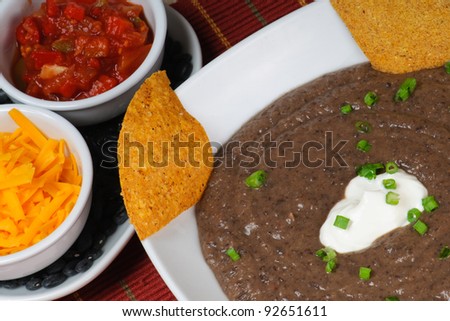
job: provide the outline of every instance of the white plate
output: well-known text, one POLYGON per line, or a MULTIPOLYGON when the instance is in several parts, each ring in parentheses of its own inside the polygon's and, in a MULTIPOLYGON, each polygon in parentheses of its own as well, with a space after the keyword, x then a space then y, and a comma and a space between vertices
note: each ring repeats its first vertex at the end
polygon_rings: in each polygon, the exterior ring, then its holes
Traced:
MULTIPOLYGON (((13 290, 5 289, 0 287, 0 300, 54 300, 70 294, 78 290, 92 281, 104 271, 112 262, 122 250, 134 234, 134 228, 127 222, 118 227, 115 233, 108 238, 104 246, 104 253, 100 258, 95 261, 93 266, 88 271, 76 275, 69 278, 61 285, 51 289, 41 289, 34 291, 27 290, 23 287, 13 290)), ((191 54, 192 58, 193 69, 192 74, 198 71, 202 66, 202 58, 200 45, 196 34, 191 26, 185 18, 176 11, 170 7, 166 6, 168 25, 168 34, 172 39, 180 42, 184 52, 191 54)))
MULTIPOLYGON (((288 15, 259 31, 232 48, 206 66, 181 86, 176 91, 187 110, 203 124, 212 142, 224 143, 250 118, 277 98, 298 86, 329 72, 363 62, 368 60, 355 43, 347 29, 328 1, 323 0, 315 2, 288 15)), ((168 226, 142 242, 150 258, 173 293, 180 300, 227 300, 213 274, 203 259, 198 239, 194 208, 191 208, 171 222, 168 226)))

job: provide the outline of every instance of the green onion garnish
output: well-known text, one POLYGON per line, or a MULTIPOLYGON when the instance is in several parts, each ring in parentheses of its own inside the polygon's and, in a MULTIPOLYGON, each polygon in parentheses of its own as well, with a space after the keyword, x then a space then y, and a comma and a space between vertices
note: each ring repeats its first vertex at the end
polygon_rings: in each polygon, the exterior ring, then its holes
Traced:
POLYGON ((396 181, 393 179, 383 179, 382 183, 385 188, 388 189, 395 189, 397 188, 396 181))
POLYGON ((239 260, 240 258, 240 256, 233 247, 230 247, 226 252, 226 253, 231 259, 231 260, 235 262, 239 260))
POLYGON ((359 278, 366 281, 370 279, 371 275, 372 269, 367 267, 360 267, 359 272, 359 278))
POLYGON ((357 169, 357 174, 362 177, 364 177, 370 180, 375 179, 377 174, 378 170, 384 169, 384 168, 383 164, 379 163, 370 163, 362 165, 358 168, 357 169))
POLYGON ((322 248, 324 249, 317 250, 315 254, 316 256, 320 258, 324 261, 326 261, 325 258, 327 255, 326 248, 322 248))
POLYGON ((369 106, 373 106, 379 99, 378 95, 374 92, 370 91, 365 95, 364 100, 365 104, 369 106))
POLYGON ((450 61, 448 61, 444 64, 444 68, 447 74, 450 74, 450 61))
POLYGON ((346 230, 350 221, 350 219, 346 217, 339 215, 336 216, 336 217, 333 225, 337 227, 345 230, 345 228, 346 230))
POLYGON ((336 266, 337 264, 335 259, 331 259, 333 260, 329 260, 326 264, 325 269, 326 273, 330 273, 334 271, 336 268, 336 266))
POLYGON ((316 251, 316 256, 322 259, 322 261, 327 262, 331 260, 335 260, 337 256, 336 252, 331 248, 327 247, 326 247, 316 251))
POLYGON ((387 173, 392 174, 396 173, 398 170, 398 165, 394 162, 389 162, 385 164, 386 171, 387 173))
POLYGON ((443 247, 440 251, 439 256, 438 256, 440 260, 442 260, 447 259, 450 255, 450 248, 447 246, 443 246, 443 247))
POLYGON ((385 298, 385 301, 400 301, 398 297, 396 296, 389 296, 385 298))
POLYGON ((413 223, 417 221, 421 215, 422 214, 420 210, 416 208, 411 208, 407 213, 407 220, 411 223, 413 223))
POLYGON ((346 115, 352 112, 353 111, 353 107, 349 104, 345 104, 340 107, 340 110, 343 115, 346 115))
POLYGON ((263 170, 258 170, 254 172, 251 175, 246 178, 245 183, 248 187, 255 189, 257 189, 264 185, 264 184, 266 181, 267 177, 267 173, 263 170))
POLYGON ((370 133, 372 129, 372 127, 370 123, 365 121, 359 121, 355 123, 355 127, 358 132, 361 133, 370 133))
POLYGON ((67 39, 60 39, 55 41, 54 41, 51 46, 52 46, 52 49, 65 53, 67 53, 75 50, 75 43, 71 40, 67 39))
POLYGON ((327 273, 330 273, 334 271, 336 267, 337 263, 337 253, 332 249, 328 247, 325 247, 315 252, 316 256, 323 260, 322 261, 326 262, 326 264, 325 269, 327 273))
POLYGON ((428 230, 428 226, 422 221, 420 219, 416 221, 416 222, 413 226, 413 227, 420 235, 424 235, 427 231, 428 230))
POLYGON ((406 78, 402 84, 400 86, 394 97, 394 101, 398 102, 407 100, 413 92, 415 90, 416 86, 417 83, 415 78, 406 78))
POLYGON ((364 139, 361 140, 357 142, 359 143, 356 144, 356 148, 361 151, 364 152, 369 152, 371 150, 372 146, 372 145, 368 143, 368 141, 364 139))
POLYGON ((392 192, 388 192, 386 195, 386 203, 390 205, 398 205, 400 199, 400 195, 398 193, 392 192))
POLYGON ((435 199, 434 196, 429 196, 422 199, 422 204, 424 208, 425 211, 430 212, 431 212, 439 208, 439 204, 438 203, 435 199))

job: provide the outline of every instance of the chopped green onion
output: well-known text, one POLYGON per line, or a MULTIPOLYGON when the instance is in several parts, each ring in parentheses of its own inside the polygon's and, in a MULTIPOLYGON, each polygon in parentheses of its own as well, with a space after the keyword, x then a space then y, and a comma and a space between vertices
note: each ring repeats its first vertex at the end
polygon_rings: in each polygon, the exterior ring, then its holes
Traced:
POLYGON ((415 89, 417 83, 415 78, 406 78, 402 84, 400 86, 394 97, 394 101, 398 102, 402 101, 406 101, 408 99, 415 89))
POLYGON ((428 230, 428 226, 422 221, 420 219, 416 221, 416 222, 413 226, 413 227, 420 235, 424 235, 427 231, 428 230))
POLYGON ((385 169, 386 167, 386 172, 390 174, 394 174, 394 173, 398 172, 398 165, 394 162, 388 162, 387 164, 386 162, 385 169))
POLYGON ((52 46, 53 49, 64 53, 67 53, 75 50, 75 44, 72 40, 68 39, 58 39, 53 42, 51 46, 52 46))
POLYGON ((235 262, 239 260, 240 258, 240 256, 233 247, 230 247, 226 252, 226 253, 231 259, 231 260, 235 262))
POLYGON ((450 61, 448 61, 444 64, 444 68, 447 74, 450 74, 450 61))
POLYGON ((325 269, 327 273, 330 273, 334 271, 336 267, 337 263, 337 254, 332 248, 328 247, 325 247, 315 252, 316 256, 323 260, 322 261, 326 262, 326 264, 325 269))
POLYGON ((367 267, 360 267, 359 270, 359 278, 366 281, 370 279, 371 275, 372 269, 367 267))
POLYGON ((326 273, 330 273, 334 271, 336 268, 336 266, 337 264, 335 259, 331 259, 333 260, 329 260, 326 264, 325 269, 326 273))
POLYGON ((383 186, 387 189, 396 189, 397 187, 395 179, 383 179, 382 184, 383 182, 383 186))
POLYGON ((442 260, 447 259, 450 255, 450 248, 447 246, 443 246, 443 247, 440 251, 439 255, 439 259, 442 260))
POLYGON ((364 152, 369 152, 371 150, 372 146, 372 145, 368 143, 368 141, 364 139, 361 140, 357 142, 359 143, 356 144, 356 148, 361 151, 364 152))
POLYGON ((350 219, 346 217, 339 215, 336 216, 336 217, 333 225, 337 227, 345 230, 345 228, 346 230, 350 221, 350 219))
POLYGON ((129 18, 130 20, 133 24, 135 28, 139 28, 142 25, 143 21, 142 19, 136 16, 133 16, 129 18))
POLYGON ((389 296, 385 298, 385 301, 400 301, 398 297, 396 296, 389 296))
POLYGON ((374 92, 370 91, 365 95, 364 100, 365 104, 369 106, 373 106, 377 101, 378 103, 379 98, 377 94, 374 92))
POLYGON ((422 214, 420 210, 416 208, 411 208, 407 213, 407 220, 411 223, 413 223, 417 221, 421 215, 422 214))
POLYGON ((370 123, 365 121, 359 121, 355 123, 355 127, 358 132, 361 133, 370 133, 372 129, 372 127, 370 123))
POLYGON ((337 256, 336 252, 331 248, 327 247, 326 247, 316 251, 316 256, 322 259, 322 261, 327 262, 331 260, 335 260, 337 256))
POLYGON ((357 174, 362 177, 364 177, 370 180, 375 179, 378 171, 384 168, 383 164, 379 163, 367 163, 357 168, 357 174))
POLYGON ((321 249, 320 249, 315 252, 315 255, 325 261, 325 256, 326 258, 327 254, 325 250, 325 248, 321 249))
POLYGON ((258 170, 254 172, 251 175, 246 178, 245 183, 248 187, 255 189, 257 189, 264 185, 264 184, 266 181, 267 177, 267 173, 263 170, 258 170))
POLYGON ((386 203, 390 205, 398 205, 400 199, 400 195, 398 193, 392 192, 388 192, 386 195, 386 203))
POLYGON ((349 104, 345 104, 340 107, 340 109, 341 113, 345 115, 346 115, 352 112, 353 111, 353 107, 349 104))
POLYGON ((425 211, 430 212, 431 212, 439 208, 439 205, 434 196, 429 196, 422 199, 422 204, 424 208, 425 211))

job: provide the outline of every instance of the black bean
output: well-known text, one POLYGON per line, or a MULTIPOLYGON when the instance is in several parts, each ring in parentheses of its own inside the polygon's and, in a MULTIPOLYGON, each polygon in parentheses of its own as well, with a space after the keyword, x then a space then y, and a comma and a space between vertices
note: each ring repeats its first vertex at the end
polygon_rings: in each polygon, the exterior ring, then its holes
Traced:
POLYGON ((45 288, 52 288, 57 286, 63 283, 67 278, 67 277, 65 274, 61 273, 54 273, 56 274, 51 274, 42 280, 42 286, 45 288))
POLYGON ((66 264, 62 272, 62 273, 68 277, 78 274, 78 271, 75 270, 76 265, 77 265, 80 260, 73 260, 66 263, 66 264))
POLYGON ((105 243, 107 238, 105 234, 103 233, 98 232, 94 237, 92 247, 91 249, 94 250, 101 250, 105 243))
POLYGON ((76 241, 73 248, 81 253, 83 253, 92 246, 93 241, 93 237, 92 234, 87 231, 83 231, 80 235, 76 241))
POLYGON ((193 69, 193 65, 189 62, 181 62, 176 65, 176 76, 183 81, 187 79, 190 75, 191 74, 193 69))
POLYGON ((172 88, 173 89, 175 89, 183 83, 183 81, 177 80, 176 81, 172 81, 170 85, 172 88))
POLYGON ((0 89, 0 104, 5 104, 12 103, 12 102, 3 90, 0 89))
POLYGON ((87 251, 85 255, 85 258, 89 260, 94 261, 97 259, 104 253, 102 249, 91 249, 87 251))
POLYGON ((171 59, 182 51, 182 47, 180 42, 178 41, 170 41, 170 40, 166 43, 166 47, 165 51, 167 55, 168 58, 171 59))
POLYGON ((99 188, 95 186, 94 189, 93 199, 87 224, 91 225, 95 222, 96 222, 100 221, 103 215, 103 211, 104 205, 103 196, 101 192, 95 192, 96 189, 99 190, 99 188), (93 221, 92 223, 90 222, 93 221))
POLYGON ((113 217, 114 222, 118 225, 120 225, 127 221, 128 219, 128 215, 125 208, 124 204, 122 203, 116 210, 116 212, 113 217))
MULTIPOLYGON (((105 203, 105 207, 106 211, 115 211, 122 203, 123 205, 123 201, 121 198, 117 197, 119 190, 112 190, 116 188, 116 186, 111 186, 114 185, 110 183, 108 187, 103 187, 103 189, 107 190, 107 196, 104 197, 105 203), (110 193, 114 191, 117 193, 110 193)), ((120 185, 120 182, 116 182, 119 183, 120 185)))
POLYGON ((81 260, 76 264, 75 269, 77 272, 81 273, 86 271, 90 268, 91 268, 93 264, 93 260, 87 259, 89 258, 85 258, 81 260))
POLYGON ((82 253, 76 249, 72 247, 63 255, 63 259, 69 260, 78 259, 82 257, 82 253))
POLYGON ((175 62, 175 65, 179 63, 190 63, 192 59, 192 56, 190 54, 186 53, 182 53, 173 57, 173 62, 175 62))
POLYGON ((45 272, 49 274, 53 274, 59 272, 61 272, 64 267, 66 263, 64 260, 64 259, 61 258, 59 259, 50 265, 46 268, 45 267, 45 272))
POLYGON ((102 220, 101 227, 101 231, 107 236, 111 236, 117 230, 117 226, 113 220, 109 218, 107 219, 102 220))
POLYGON ((33 291, 41 288, 43 284, 43 282, 42 278, 36 277, 32 277, 26 284, 25 286, 27 290, 33 291))
POLYGON ((121 190, 119 177, 116 169, 106 168, 98 170, 104 174, 98 174, 104 176, 101 180, 101 184, 99 184, 99 189, 101 189, 103 194, 102 203, 105 207, 109 206, 110 201, 116 202, 120 201, 121 197, 119 197, 121 190))
POLYGON ((2 284, 3 288, 10 289, 15 289, 21 286, 22 285, 19 281, 14 279, 15 280, 12 280, 2 281, 2 284))

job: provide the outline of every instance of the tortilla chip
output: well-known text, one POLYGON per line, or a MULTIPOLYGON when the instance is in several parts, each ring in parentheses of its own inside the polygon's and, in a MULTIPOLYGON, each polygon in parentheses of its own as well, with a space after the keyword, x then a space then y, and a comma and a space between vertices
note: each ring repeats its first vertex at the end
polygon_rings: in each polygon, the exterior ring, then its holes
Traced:
POLYGON ((417 70, 426 69, 442 66, 446 61, 450 60, 450 43, 448 39, 450 28, 450 0, 444 0, 357 0, 330 0, 333 6, 345 23, 359 46, 370 61, 374 69, 384 72, 393 73, 404 73, 417 70))
POLYGON ((134 226, 139 237, 142 240, 155 233, 184 211, 192 206, 200 199, 212 170, 212 152, 208 137, 201 124, 184 109, 176 94, 170 87, 170 82, 165 72, 161 71, 154 74, 144 82, 131 101, 124 118, 118 142, 119 172, 122 193, 127 211, 131 222, 134 226))

